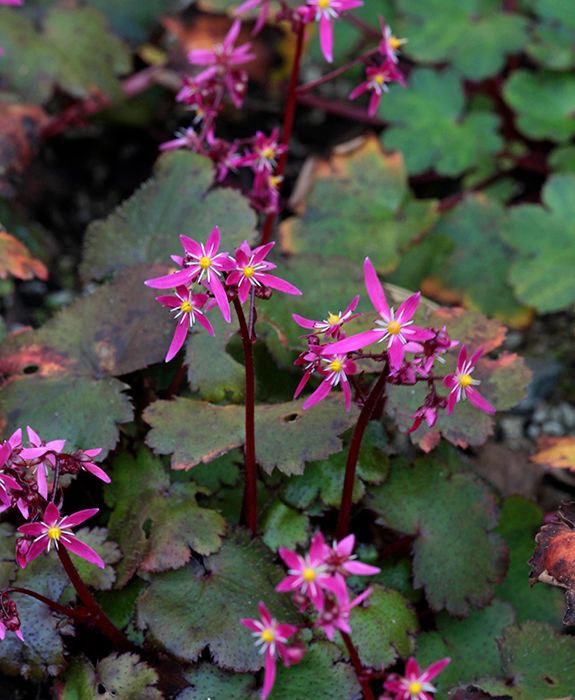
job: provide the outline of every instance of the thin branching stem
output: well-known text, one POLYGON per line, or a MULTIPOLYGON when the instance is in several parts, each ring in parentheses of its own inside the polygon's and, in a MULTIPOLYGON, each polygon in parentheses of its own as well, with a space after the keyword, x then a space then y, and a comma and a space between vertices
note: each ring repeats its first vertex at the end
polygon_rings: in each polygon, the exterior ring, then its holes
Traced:
POLYGON ((369 681, 365 678, 362 664, 357 651, 353 643, 351 638, 347 633, 341 632, 341 636, 349 655, 357 679, 362 691, 365 700, 375 700, 375 696, 370 686, 369 681))

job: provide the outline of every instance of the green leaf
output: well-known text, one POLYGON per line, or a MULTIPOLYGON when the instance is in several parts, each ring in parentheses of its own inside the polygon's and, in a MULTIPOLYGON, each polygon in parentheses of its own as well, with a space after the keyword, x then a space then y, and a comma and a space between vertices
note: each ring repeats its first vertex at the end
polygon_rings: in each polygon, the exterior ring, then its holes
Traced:
MULTIPOLYGON (((207 238, 216 224, 220 227, 223 250, 232 250, 245 239, 252 243, 255 237, 255 217, 246 200, 235 190, 219 188, 210 190, 213 183, 213 168, 209 159, 183 150, 162 155, 157 161, 154 176, 148 181, 106 219, 92 223, 87 229, 81 274, 87 279, 100 279, 125 267, 141 263, 169 262, 169 255, 182 251, 179 235, 187 234, 201 241, 207 238)), ((142 289, 141 294, 153 298, 153 290, 142 289)))
POLYGON ((182 569, 154 576, 151 585, 140 597, 138 617, 140 625, 147 628, 150 635, 170 653, 181 659, 192 662, 196 660, 204 648, 208 646, 215 662, 222 667, 239 671, 255 671, 263 666, 263 658, 254 647, 252 634, 238 622, 242 617, 257 617, 258 601, 264 601, 276 619, 283 621, 294 618, 293 606, 285 596, 278 596, 274 589, 281 577, 281 570, 274 565, 268 549, 256 540, 251 540, 244 532, 237 530, 231 538, 225 541, 219 553, 204 560, 203 566, 195 562, 182 569))
POLYGON ((501 658, 505 674, 508 679, 506 683, 486 681, 480 683, 482 688, 490 692, 504 692, 514 700, 527 700, 561 698, 571 698, 575 684, 575 669, 573 662, 575 651, 575 641, 572 637, 558 635, 550 626, 537 622, 529 621, 519 626, 508 627, 504 632, 500 644, 501 658))
POLYGON ((417 656, 419 663, 424 667, 441 658, 450 657, 452 662, 433 683, 442 692, 464 682, 468 683, 484 677, 502 676, 501 661, 497 641, 506 627, 514 622, 513 609, 509 604, 496 600, 490 606, 480 611, 474 611, 464 620, 456 620, 443 613, 437 616, 436 621, 437 631, 426 632, 418 636, 417 656))
POLYGON ((185 677, 191 683, 190 687, 185 689, 177 696, 177 700, 206 700, 206 698, 225 698, 225 700, 245 700, 252 697, 252 692, 255 686, 255 681, 252 675, 224 672, 217 667, 207 663, 202 663, 186 672, 185 677))
POLYGON ((406 20, 401 29, 409 39, 404 51, 409 57, 420 63, 450 63, 467 78, 474 80, 483 79, 499 72, 503 67, 507 55, 520 52, 527 40, 527 20, 519 15, 498 11, 483 0, 399 0, 399 8, 404 14, 406 20))
POLYGON ((375 584, 372 592, 365 604, 352 610, 350 622, 353 633, 353 640, 363 665, 371 668, 380 669, 392 665, 398 657, 404 659, 411 655, 414 647, 414 637, 418 627, 417 618, 414 612, 400 593, 375 584))
POLYGON ((45 15, 41 31, 21 12, 14 9, 0 8, 0 43, 5 52, 0 65, 0 74, 16 92, 29 102, 46 102, 57 87, 77 98, 86 98, 98 91, 111 98, 118 98, 123 94, 117 76, 129 72, 131 65, 130 56, 125 46, 109 32, 105 17, 93 8, 56 8, 52 9, 45 15))
POLYGON ((410 77, 409 88, 394 87, 381 103, 380 111, 383 118, 390 122, 391 126, 383 134, 383 144, 388 149, 399 149, 403 154, 408 171, 412 175, 424 172, 432 168, 442 175, 457 176, 474 167, 479 160, 500 150, 503 142, 497 132, 499 121, 495 115, 479 110, 465 114, 465 99, 461 80, 455 72, 448 70, 440 72, 427 69, 415 69, 410 77))
POLYGON ((133 413, 129 398, 124 394, 125 384, 109 376, 126 374, 162 360, 174 329, 169 317, 146 291, 143 282, 151 269, 134 268, 64 309, 39 330, 16 335, 3 343, 0 349, 0 367, 6 379, 0 390, 0 413, 9 432, 28 423, 46 440, 66 437, 69 449, 103 447, 101 458, 117 443, 118 424, 131 420, 133 413))
POLYGON ((529 619, 559 626, 563 615, 563 596, 557 588, 542 585, 530 586, 528 579, 530 569, 528 562, 533 554, 535 536, 543 523, 543 512, 537 505, 519 496, 512 496, 505 501, 502 507, 501 518, 497 531, 505 540, 509 548, 509 565, 506 577, 497 590, 497 596, 509 602, 515 609, 517 622, 521 623, 529 619))
POLYGON ((295 548, 299 545, 303 545, 307 543, 309 535, 309 521, 308 517, 291 508, 280 501, 275 501, 271 507, 267 512, 263 524, 263 539, 266 545, 273 551, 277 551, 279 547, 295 548))
POLYGON ((159 680, 157 672, 141 660, 136 654, 127 653, 125 654, 112 654, 99 661, 95 669, 87 659, 74 659, 68 668, 62 683, 59 696, 60 700, 88 700, 93 697, 103 700, 161 700, 165 697, 156 686, 159 680))
POLYGON ((511 269, 510 280, 519 299, 535 307, 541 312, 559 311, 575 302, 575 279, 572 273, 575 262, 575 175, 553 175, 545 185, 542 196, 544 207, 528 204, 511 208, 503 235, 505 239, 519 253, 511 269), (545 236, 541 236, 541 231, 545 231, 545 236))
POLYGON ((456 472, 442 462, 422 457, 413 466, 401 461, 394 464, 388 482, 371 490, 368 506, 376 512, 380 521, 388 527, 416 537, 413 547, 414 588, 423 587, 430 606, 435 610, 445 609, 451 614, 462 616, 469 614, 471 607, 482 607, 492 599, 496 585, 504 575, 506 560, 505 547, 500 537, 492 532, 497 523, 498 513, 494 498, 485 485, 468 472, 456 472))
POLYGON ((561 143, 569 141, 575 134, 575 121, 572 117, 575 110, 575 78, 571 73, 557 74, 546 72, 531 72, 524 69, 513 72, 505 84, 503 92, 506 101, 516 113, 518 129, 526 136, 533 139, 549 139, 561 143))
MULTIPOLYGON (((425 293, 442 301, 463 303, 467 307, 516 326, 523 326, 530 321, 531 315, 527 308, 516 301, 512 289, 507 280, 510 266, 510 251, 503 241, 501 233, 505 219, 505 210, 501 205, 481 194, 469 195, 464 201, 442 217, 427 239, 431 256, 422 270, 423 277, 420 283, 425 293), (450 256, 443 256, 434 264, 436 255, 435 241, 449 240, 453 246, 450 256)), ((413 254, 419 255, 416 247, 413 254)))
POLYGON ((113 0, 87 0, 87 4, 94 7, 105 15, 114 31, 124 38, 133 42, 142 42, 146 40, 153 29, 159 28, 162 15, 172 9, 176 3, 171 0, 147 0, 143 2, 139 0, 124 0, 120 2, 113 0))
POLYGON ((564 173, 575 173, 575 146, 567 145, 565 146, 560 146, 554 149, 549 156, 548 162, 554 171, 564 173))
MULTIPOLYGON (((323 257, 334 256, 359 263, 366 256, 370 257, 379 272, 386 273, 398 265, 401 253, 415 238, 431 228, 438 216, 434 200, 415 200, 409 192, 406 169, 400 153, 384 154, 376 138, 370 138, 350 154, 332 156, 329 161, 317 163, 313 169, 311 191, 305 199, 305 206, 301 218, 292 218, 282 225, 282 235, 285 248, 296 253, 321 253, 323 257)), ((330 298, 323 303, 333 303, 330 298)))
POLYGON ((301 662, 295 666, 287 668, 278 667, 277 679, 273 691, 273 700, 294 700, 298 698, 306 698, 310 696, 323 700, 341 700, 356 697, 359 691, 358 684, 353 671, 350 665, 341 661, 340 653, 334 645, 326 642, 316 643, 309 648, 301 662))
MULTIPOLYGON (((324 458, 341 450, 342 444, 338 436, 354 423, 356 410, 346 412, 339 397, 329 397, 311 410, 303 411, 301 401, 256 406, 256 446, 258 463, 268 474, 275 468, 286 474, 302 474, 306 462, 324 458)), ((145 410, 144 419, 152 428, 146 439, 148 445, 158 454, 172 454, 172 467, 177 470, 189 469, 200 463, 207 463, 244 443, 244 408, 240 406, 216 406, 205 402, 184 398, 178 398, 172 401, 157 401, 145 410)))
POLYGON ((135 460, 124 454, 116 460, 111 474, 112 482, 106 490, 105 496, 108 503, 113 509, 109 523, 110 531, 120 544, 124 557, 118 568, 118 585, 122 586, 138 571, 155 572, 182 567, 191 559, 191 550, 203 555, 211 554, 219 549, 226 524, 221 516, 213 510, 202 508, 196 502, 197 485, 193 484, 178 483, 170 486, 169 479, 158 459, 146 451, 141 451, 135 460))
POLYGON ((116 574, 113 566, 121 559, 122 554, 118 546, 115 542, 108 540, 108 529, 99 527, 92 528, 84 527, 75 531, 75 535, 83 542, 95 550, 105 562, 107 568, 101 569, 71 552, 70 557, 85 584, 98 590, 109 590, 115 582, 116 574))

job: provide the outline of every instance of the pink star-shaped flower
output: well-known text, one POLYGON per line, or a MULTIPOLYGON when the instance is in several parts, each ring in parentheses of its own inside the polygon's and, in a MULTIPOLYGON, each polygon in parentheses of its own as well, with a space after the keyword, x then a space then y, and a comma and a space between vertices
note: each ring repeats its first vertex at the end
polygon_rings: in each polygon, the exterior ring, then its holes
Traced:
POLYGON ((445 377, 443 381, 445 386, 450 389, 450 392, 447 404, 447 414, 451 415, 455 407, 456 403, 466 398, 478 409, 488 414, 493 415, 496 411, 495 407, 490 403, 479 393, 475 387, 479 385, 480 381, 473 378, 472 374, 475 370, 475 366, 478 360, 483 354, 483 348, 480 348, 467 360, 467 349, 463 345, 460 350, 457 362, 456 372, 445 377))

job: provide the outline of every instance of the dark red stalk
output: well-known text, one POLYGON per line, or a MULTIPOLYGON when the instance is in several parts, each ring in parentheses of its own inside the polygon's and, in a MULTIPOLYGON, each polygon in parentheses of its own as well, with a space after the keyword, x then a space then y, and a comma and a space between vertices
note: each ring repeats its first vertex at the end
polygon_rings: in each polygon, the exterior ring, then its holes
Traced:
POLYGON ((336 534, 336 539, 341 540, 348 534, 352 503, 353 490, 356 472, 363 436, 373 413, 380 399, 384 394, 389 372, 387 361, 379 378, 370 393, 360 413, 352 438, 348 454, 343 488, 336 534))
POLYGON ((177 394, 185 378, 186 374, 186 365, 184 361, 183 361, 177 370, 169 386, 166 391, 164 398, 167 399, 171 398, 177 394))
POLYGON ((2 593, 10 594, 11 593, 20 593, 40 601, 55 612, 65 615, 77 621, 85 622, 89 619, 87 614, 83 610, 78 610, 63 606, 48 598, 27 588, 17 587, 10 587, 3 590, 2 593))
POLYGON ((257 532, 257 480, 255 438, 255 377, 253 357, 252 341, 241 303, 237 297, 233 301, 239 323, 244 353, 245 371, 245 445, 244 449, 245 461, 245 489, 244 502, 246 524, 254 536, 257 532))
POLYGON ((119 651, 136 651, 137 649, 109 619, 100 607, 80 576, 64 547, 58 547, 57 551, 61 562, 66 572, 80 599, 90 614, 90 618, 119 651))
POLYGON ((378 117, 370 117, 366 110, 360 109, 347 104, 318 96, 310 94, 303 94, 298 96, 298 101, 304 105, 322 110, 353 122, 361 122, 377 128, 382 128, 387 126, 387 122, 378 117))
POLYGON ((302 85, 297 88, 297 93, 298 97, 313 90, 314 89, 338 77, 346 72, 354 66, 364 62, 370 57, 378 53, 379 48, 375 48, 366 52, 350 62, 326 74, 318 79, 302 85))
MULTIPOLYGON (((280 143, 288 146, 292 135, 297 99, 297 88, 301 63, 303 53, 305 34, 305 24, 300 22, 297 33, 295 54, 289 84, 286 108, 280 143)), ((261 244, 265 244, 270 241, 277 214, 274 212, 267 215, 264 224, 262 232, 261 244)), ((276 170, 275 175, 279 177, 283 177, 288 157, 288 149, 280 156, 276 170)), ((277 188, 281 191, 281 181, 277 188)))
POLYGON ((367 679, 365 678, 362 664, 357 651, 350 637, 347 633, 341 632, 341 636, 347 649, 351 661, 354 669, 357 680, 361 687, 365 700, 375 700, 375 697, 367 679))

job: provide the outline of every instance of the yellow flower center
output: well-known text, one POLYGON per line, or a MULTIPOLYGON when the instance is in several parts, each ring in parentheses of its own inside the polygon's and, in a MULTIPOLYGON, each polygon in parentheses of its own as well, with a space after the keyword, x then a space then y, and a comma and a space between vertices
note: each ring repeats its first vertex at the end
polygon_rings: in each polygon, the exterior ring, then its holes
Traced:
POLYGON ((49 527, 46 534, 52 540, 59 540, 61 535, 61 530, 59 527, 55 526, 50 526, 52 527, 49 527))
POLYGON ((422 689, 422 685, 420 681, 415 681, 411 682, 408 688, 408 692, 413 696, 418 694, 421 693, 422 689))
POLYGON ((309 583, 314 581, 316 577, 316 573, 314 569, 307 567, 303 569, 302 576, 304 580, 304 581, 309 583))
POLYGON ((263 159, 269 160, 273 159, 275 155, 275 150, 272 146, 268 146, 261 151, 261 155, 263 159))
POLYGON ((281 182, 282 182, 283 178, 282 176, 270 176, 268 182, 270 187, 275 188, 277 188, 281 182))
POLYGON ((318 7, 323 10, 326 9, 328 9, 330 6, 331 0, 318 0, 318 7))
POLYGON ((210 267, 211 265, 211 259, 207 256, 202 256, 199 260, 199 265, 202 269, 206 269, 210 267))
POLYGON ((334 372, 340 372, 343 368, 343 363, 340 359, 335 359, 329 363, 328 368, 330 370, 334 372))
POLYGON ((385 78, 383 75, 379 74, 378 74, 374 76, 374 82, 377 84, 381 85, 385 82, 385 78))
POLYGON ((186 313, 190 313, 192 311, 193 307, 191 302, 186 300, 181 303, 181 310, 186 313))
POLYGON ((244 268, 243 273, 246 276, 244 277, 252 278, 255 273, 254 267, 248 266, 244 268))
POLYGON ((336 325, 340 323, 341 319, 340 315, 338 314, 332 314, 331 311, 328 315, 328 319, 327 320, 330 325, 336 325))
POLYGON ((401 325, 397 320, 393 320, 388 323, 387 330, 391 335, 398 335, 401 331, 401 325))
POLYGON ((261 638, 264 642, 268 644, 272 643, 275 639, 275 633, 273 629, 269 628, 265 628, 261 633, 261 638))
POLYGON ((473 383, 473 379, 471 375, 469 374, 464 374, 459 377, 459 383, 461 387, 465 388, 469 386, 473 383))
POLYGON ((393 35, 389 41, 389 43, 390 47, 395 50, 399 49, 402 46, 403 42, 402 40, 397 38, 393 35))

